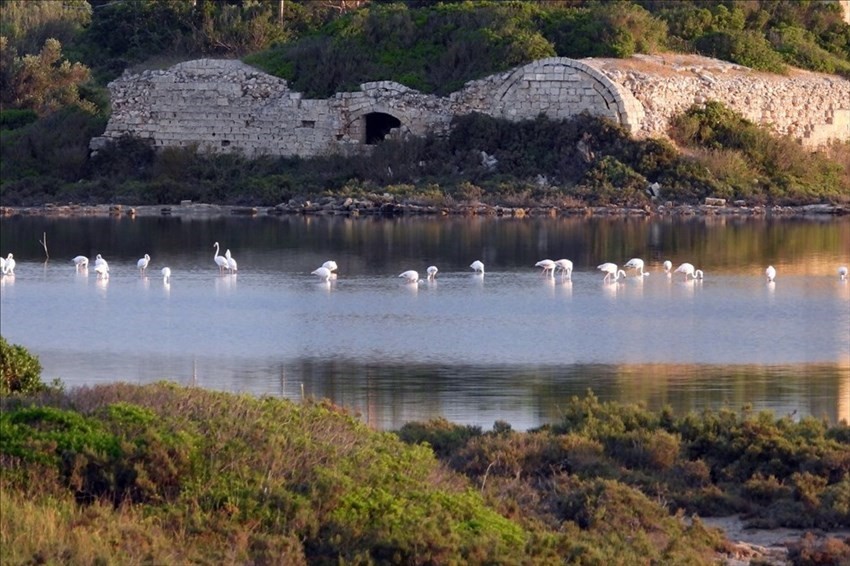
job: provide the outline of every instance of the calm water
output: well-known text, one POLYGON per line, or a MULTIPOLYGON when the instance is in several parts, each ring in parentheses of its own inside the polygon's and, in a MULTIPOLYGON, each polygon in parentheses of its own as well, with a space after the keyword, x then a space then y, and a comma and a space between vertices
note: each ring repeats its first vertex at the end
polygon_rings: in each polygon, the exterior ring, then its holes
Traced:
POLYGON ((15 253, 17 275, 0 279, 2 335, 11 342, 22 344, 39 356, 47 379, 58 377, 71 386, 119 380, 140 383, 166 379, 217 389, 266 395, 327 397, 358 412, 378 428, 396 428, 405 422, 438 416, 487 428, 501 418, 520 430, 556 420, 565 401, 590 389, 605 400, 642 401, 653 408, 668 404, 678 411, 751 405, 758 409, 850 420, 850 283, 837 280, 836 267, 850 264, 850 221, 693 219, 688 221, 549 219, 459 219, 225 218, 198 220, 174 218, 56 219, 13 217, 0 222, 0 254, 15 253), (623 264, 631 257, 643 257, 653 275, 605 284, 595 265, 607 261, 623 264), (543 278, 533 264, 543 258, 574 260, 573 281, 543 278), (93 268, 77 274, 69 258, 100 253, 110 262, 110 279, 97 281, 93 268), (689 261, 707 272, 703 282, 665 276, 659 264, 689 261), (239 261, 239 275, 220 275, 212 259, 216 240, 239 261), (433 263, 441 269, 436 282, 405 286, 396 276, 409 268, 423 273, 433 263), (339 280, 321 284, 309 273, 329 258, 339 263, 339 280), (152 256, 148 276, 141 277, 134 264, 146 252, 152 256), (766 284, 762 271, 770 263, 779 271, 776 284, 766 284), (476 258, 485 262, 487 274, 476 277, 467 266, 476 258), (165 264, 173 270, 172 283, 165 285, 158 272, 165 264), (39 241, 46 232, 51 259, 47 264, 39 241))

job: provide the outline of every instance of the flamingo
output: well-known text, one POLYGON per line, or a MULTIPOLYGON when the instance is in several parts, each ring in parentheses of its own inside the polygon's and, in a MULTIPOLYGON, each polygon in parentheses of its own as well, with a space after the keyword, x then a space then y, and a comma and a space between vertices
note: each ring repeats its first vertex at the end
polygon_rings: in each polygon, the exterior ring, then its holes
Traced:
POLYGON ((225 258, 227 262, 227 268, 231 274, 237 271, 238 267, 236 260, 232 257, 229 249, 227 249, 225 253, 225 258))
POLYGON ((474 270, 477 273, 484 273, 484 264, 479 260, 477 260, 470 264, 470 268, 474 270))
POLYGON ((2 266, 2 274, 14 274, 14 270, 16 265, 16 261, 15 261, 12 253, 9 253, 5 260, 4 264, 2 266))
POLYGON ((150 261, 150 257, 147 253, 143 255, 145 256, 137 261, 137 266, 140 271, 140 272, 144 273, 150 261))
POLYGON ((765 273, 768 282, 774 282, 776 275, 776 269, 771 265, 766 268, 765 273))
POLYGON ((566 259, 560 259, 555 262, 556 266, 556 270, 559 269, 562 271, 562 277, 571 278, 571 274, 573 269, 573 261, 566 259))
POLYGON ((675 273, 683 273, 686 280, 689 276, 695 279, 703 279, 703 270, 695 269, 693 265, 689 263, 682 263, 675 271, 675 273))
POLYGON ((435 280, 437 275, 438 269, 437 267, 432 265, 427 268, 427 279, 430 280, 435 280))
POLYGON ((327 281, 331 278, 332 272, 326 267, 322 266, 311 272, 312 275, 317 275, 322 281, 327 281))
POLYGON ((405 283, 414 283, 414 284, 419 282, 419 275, 417 271, 413 270, 409 270, 400 274, 398 277, 405 279, 405 283))
POLYGON ((95 267, 102 265, 106 263, 106 260, 102 258, 101 254, 97 254, 94 263, 95 267))
POLYGON ((663 263, 663 267, 665 271, 665 273, 670 273, 672 269, 672 262, 669 260, 665 260, 663 263))
POLYGON ((328 270, 332 272, 337 271, 338 267, 336 262, 332 260, 327 260, 329 261, 324 262, 322 266, 323 267, 327 268, 328 270))
POLYGON ((626 277, 626 273, 622 269, 618 269, 618 267, 615 263, 606 262, 596 267, 600 270, 605 273, 603 280, 603 282, 607 281, 612 278, 616 282, 621 276, 624 278, 626 277))
POLYGON ((101 263, 95 265, 95 270, 98 279, 107 279, 109 276, 109 269, 108 265, 106 261, 101 259, 101 263))
POLYGON ((649 274, 648 272, 644 272, 644 260, 637 258, 631 258, 624 266, 624 268, 629 269, 634 269, 638 270, 640 276, 648 276, 649 274))
POLYGON ((540 267, 543 269, 542 273, 554 277, 554 272, 556 268, 556 262, 550 259, 543 259, 545 260, 538 261, 535 265, 535 267, 540 267))
POLYGON ((171 270, 169 267, 163 267, 161 271, 163 278, 163 282, 166 284, 170 284, 171 270))
POLYGON ((213 247, 217 248, 216 249, 216 253, 214 255, 214 260, 216 264, 219 268, 221 274, 224 269, 229 269, 229 263, 226 257, 219 255, 219 243, 215 242, 213 247))
POLYGON ((848 276, 848 269, 846 266, 842 266, 838 268, 838 272, 839 278, 842 281, 846 280, 848 276))
POLYGON ((89 261, 88 257, 81 255, 77 255, 79 256, 74 257, 72 261, 73 261, 77 270, 87 269, 89 261))

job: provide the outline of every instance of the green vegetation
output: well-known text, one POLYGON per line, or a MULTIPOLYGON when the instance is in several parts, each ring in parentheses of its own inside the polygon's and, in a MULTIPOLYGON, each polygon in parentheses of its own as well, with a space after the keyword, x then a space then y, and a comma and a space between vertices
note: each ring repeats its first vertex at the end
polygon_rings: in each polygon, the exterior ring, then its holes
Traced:
MULTIPOLYGON (((447 563, 624 564, 642 562, 712 564, 726 548, 722 535, 689 515, 747 514, 756 525, 832 528, 850 526, 850 429, 809 418, 797 422, 763 413, 721 411, 675 417, 668 411, 652 412, 638 406, 602 403, 592 395, 568 403, 559 422, 524 434, 499 421, 490 432, 440 421, 407 424, 397 434, 374 432, 326 401, 302 403, 213 392, 161 383, 144 387, 119 384, 3 400, 0 416, 0 538, 8 562, 112 563, 125 562, 447 563)), ((823 547, 806 538, 793 551, 797 564, 845 557, 850 547, 838 539, 823 547)))
POLYGON ((37 357, 33 355, 23 346, 10 344, 0 335, 0 395, 8 395, 14 393, 19 393, 27 395, 42 391, 45 387, 41 380, 41 365, 37 357))
POLYGON ((230 204, 273 206, 292 198, 330 195, 358 197, 387 193, 406 201, 449 206, 458 202, 477 201, 525 206, 535 203, 645 206, 651 202, 646 190, 649 184, 659 182, 661 199, 695 204, 706 197, 745 199, 752 203, 800 204, 823 201, 846 202, 850 197, 850 142, 832 147, 833 156, 811 153, 792 141, 777 138, 717 104, 686 113, 677 123, 674 136, 690 155, 686 156, 667 141, 632 139, 620 125, 586 115, 555 122, 544 117, 517 123, 475 114, 455 119, 450 136, 383 142, 368 156, 331 156, 313 159, 281 158, 248 159, 234 155, 220 156, 200 155, 189 149, 168 149, 158 152, 139 140, 123 139, 89 160, 85 146, 102 122, 83 111, 67 111, 0 135, 6 157, 0 164, 2 199, 6 205, 33 205, 47 201, 140 204, 172 204, 183 199, 230 204), (481 151, 496 158, 498 165, 491 169, 482 164, 481 151))
POLYGON ((594 1, 480 0, 434 2, 429 0, 254 0, 200 1, 10 0, 0 6, 0 197, 4 205, 33 205, 48 202, 172 203, 185 198, 225 204, 275 205, 292 197, 385 193, 433 204, 472 200, 509 204, 566 203, 646 205, 646 185, 659 182, 664 200, 694 203, 707 196, 745 199, 753 203, 799 204, 850 200, 850 143, 839 144, 812 156, 789 140, 778 139, 715 105, 687 112, 672 133, 680 148, 658 140, 635 141, 615 126, 581 116, 566 122, 534 120, 516 126, 476 116, 458 119, 452 138, 383 142, 369 158, 267 159, 196 155, 190 150, 153 151, 136 140, 122 140, 92 158, 87 141, 103 131, 109 111, 105 83, 128 69, 154 68, 201 56, 238 57, 285 79, 308 96, 327 96, 371 80, 394 80, 425 92, 446 94, 475 79, 544 57, 620 57, 665 51, 701 53, 772 72, 785 72, 788 65, 850 77, 850 31, 836 2, 651 0, 594 1), (491 171, 481 166, 480 151, 497 157, 498 167, 491 171), (724 123, 723 139, 703 132, 719 119, 724 123))
MULTIPOLYGON (((651 523, 667 516, 659 508, 706 516, 745 514, 753 525, 769 528, 780 526, 829 529, 850 527, 850 430, 846 423, 830 428, 822 421, 809 417, 798 421, 743 409, 741 413, 725 410, 676 417, 668 410, 653 412, 641 407, 601 402, 590 393, 585 399, 573 398, 559 422, 528 433, 516 433, 503 423, 486 433, 441 421, 407 424, 398 433, 408 443, 433 443, 437 456, 453 469, 489 487, 484 494, 508 508, 533 500, 543 522, 571 520, 586 529, 595 522, 601 498, 617 500, 636 514, 635 521, 651 523), (499 496, 500 492, 516 494, 512 497, 499 496)), ((606 517, 609 529, 622 535, 627 528, 616 524, 628 517, 606 517)))
POLYGON ((850 143, 836 144, 827 152, 809 153, 791 139, 773 136, 765 128, 757 126, 719 103, 710 102, 702 107, 695 107, 674 120, 671 135, 681 145, 692 150, 696 160, 706 167, 713 180, 713 196, 761 202, 781 202, 800 204, 820 198, 834 201, 847 200, 850 195, 850 143))
POLYGON ((694 52, 781 74, 789 65, 850 76, 850 26, 844 23, 838 4, 770 0, 750 2, 659 1, 647 0, 604 2, 578 0, 559 2, 509 1, 421 2, 365 2, 362 9, 343 14, 314 33, 293 39, 246 57, 246 61, 289 80, 294 88, 313 97, 327 97, 368 81, 393 80, 425 92, 448 94, 469 81, 544 57, 628 57, 636 53, 651 53, 665 50, 694 52))

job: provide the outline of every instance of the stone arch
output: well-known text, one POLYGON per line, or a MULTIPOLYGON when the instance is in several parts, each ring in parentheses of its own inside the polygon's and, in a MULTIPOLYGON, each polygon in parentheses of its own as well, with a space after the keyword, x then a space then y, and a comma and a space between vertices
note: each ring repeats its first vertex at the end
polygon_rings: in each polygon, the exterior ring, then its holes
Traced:
POLYGON ((594 115, 608 117, 633 132, 638 131, 644 117, 644 107, 629 91, 586 63, 568 58, 548 58, 532 62, 509 73, 496 90, 494 99, 496 115, 510 119, 532 119, 541 112, 554 119, 563 119, 586 111, 594 115))
POLYGON ((368 145, 373 145, 384 140, 391 130, 396 128, 400 128, 402 124, 400 119, 391 114, 380 111, 374 110, 367 113, 362 116, 362 134, 362 142, 368 145))

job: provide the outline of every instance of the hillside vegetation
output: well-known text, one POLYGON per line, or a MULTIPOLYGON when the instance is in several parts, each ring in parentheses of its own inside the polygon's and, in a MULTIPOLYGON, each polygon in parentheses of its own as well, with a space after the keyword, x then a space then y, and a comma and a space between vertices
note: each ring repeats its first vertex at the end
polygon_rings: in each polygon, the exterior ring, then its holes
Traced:
MULTIPOLYGON (((767 413, 721 411, 677 417, 666 411, 652 412, 636 406, 602 403, 592 396, 572 399, 558 424, 535 431, 514 432, 508 423, 497 422, 491 432, 441 421, 408 424, 396 434, 371 430, 325 401, 303 403, 214 392, 162 383, 145 386, 118 384, 3 399, 0 420, 0 537, 8 563, 169 563, 632 564, 636 563, 711 564, 729 549, 720 531, 704 527, 697 517, 746 512, 754 525, 832 529, 850 526, 850 433, 845 425, 830 427, 816 419, 778 419, 767 413)), ((798 552, 837 564, 850 558, 850 541, 835 539, 825 548, 801 546, 798 552)))
POLYGON ((394 80, 426 92, 445 94, 471 80, 543 57, 620 57, 667 50, 699 53, 782 74, 789 65, 850 77, 850 32, 837 3, 786 0, 714 1, 491 1, 267 0, 213 1, 145 0, 132 1, 81 0, 30 2, 13 0, 0 4, 0 150, 0 199, 4 205, 74 202, 172 203, 182 198, 229 204, 275 205, 291 197, 336 194, 390 193, 405 198, 450 204, 458 200, 645 205, 647 184, 660 182, 665 200, 693 203, 707 196, 745 199, 754 203, 794 204, 850 201, 850 141, 814 155, 719 107, 694 108, 678 122, 670 142, 633 140, 616 126, 585 117, 559 122, 537 119, 517 126, 477 116, 459 118, 452 139, 437 138, 385 143, 369 158, 273 159, 248 160, 234 156, 199 156, 190 151, 169 150, 157 153, 135 140, 124 140, 92 159, 87 142, 103 131, 109 111, 105 83, 125 70, 156 66, 200 56, 237 57, 284 78, 308 96, 327 96, 372 80, 394 80), (498 170, 487 170, 473 157, 483 151, 498 158, 498 170), (578 150, 579 140, 592 139, 592 154, 578 150))

